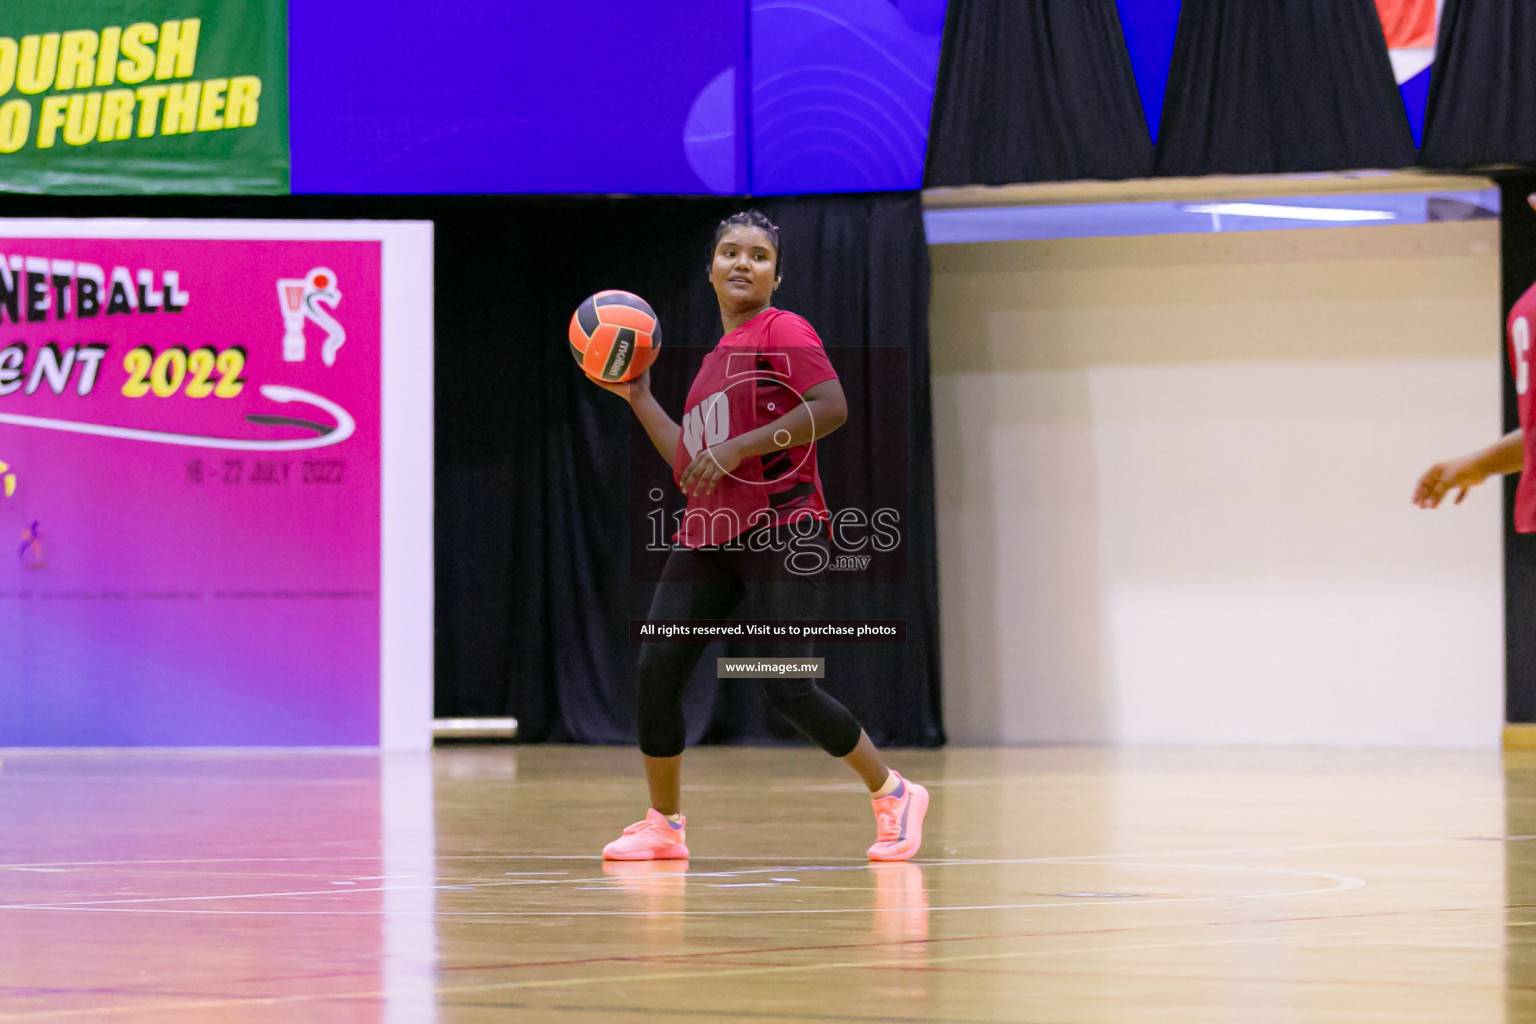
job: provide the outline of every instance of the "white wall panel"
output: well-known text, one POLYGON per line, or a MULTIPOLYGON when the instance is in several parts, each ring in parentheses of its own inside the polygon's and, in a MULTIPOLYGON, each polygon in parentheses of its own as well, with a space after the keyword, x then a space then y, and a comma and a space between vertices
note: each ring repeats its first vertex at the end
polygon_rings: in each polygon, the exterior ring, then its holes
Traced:
POLYGON ((1490 442, 1500 429, 1497 226, 1483 223, 1197 237, 1065 240, 934 247, 934 392, 947 726, 955 742, 1164 742, 1494 746, 1502 719, 1502 575, 1497 487, 1480 488, 1461 507, 1423 513, 1408 502, 1415 478, 1432 460, 1490 442))

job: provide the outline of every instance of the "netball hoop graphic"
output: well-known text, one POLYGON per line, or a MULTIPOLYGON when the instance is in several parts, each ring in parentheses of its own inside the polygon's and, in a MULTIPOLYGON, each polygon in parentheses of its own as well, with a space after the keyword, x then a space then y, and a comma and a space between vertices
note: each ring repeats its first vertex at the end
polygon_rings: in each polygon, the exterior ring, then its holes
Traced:
POLYGON ((345 343, 345 330, 328 311, 318 305, 317 301, 323 301, 333 308, 340 303, 342 296, 336 285, 336 274, 327 268, 314 268, 302 279, 278 279, 277 286, 284 321, 283 360, 290 362, 303 362, 306 358, 305 320, 313 321, 327 332, 320 356, 326 366, 334 366, 337 350, 345 343))

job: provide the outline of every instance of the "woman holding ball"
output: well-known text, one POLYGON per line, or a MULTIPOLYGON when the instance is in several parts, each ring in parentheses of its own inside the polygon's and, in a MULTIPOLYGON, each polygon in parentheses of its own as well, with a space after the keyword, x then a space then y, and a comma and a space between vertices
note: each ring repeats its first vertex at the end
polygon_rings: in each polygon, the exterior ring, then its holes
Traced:
MULTIPOLYGON (((707 356, 689 392, 681 425, 651 395, 648 372, 628 383, 595 382, 627 401, 689 500, 649 611, 649 619, 729 619, 746 601, 765 619, 814 619, 822 616, 823 582, 807 568, 826 565, 826 558, 796 559, 813 544, 826 553, 826 506, 816 465, 815 442, 841 426, 848 415, 844 392, 815 332, 803 318, 769 305, 781 279, 779 231, 764 215, 752 209, 725 219, 716 230, 708 276, 718 300, 724 336, 707 356)), ((646 816, 604 848, 608 860, 687 859, 685 821, 680 808, 680 762, 685 743, 682 696, 706 642, 642 643, 637 667, 639 735, 651 800, 646 816)), ((917 853, 929 797, 925 789, 892 771, 851 713, 809 679, 770 679, 762 682, 769 703, 823 750, 847 763, 870 790, 877 822, 877 839, 867 852, 872 861, 905 861, 917 853)), ((762 654, 807 658, 811 643, 774 644, 762 654)))

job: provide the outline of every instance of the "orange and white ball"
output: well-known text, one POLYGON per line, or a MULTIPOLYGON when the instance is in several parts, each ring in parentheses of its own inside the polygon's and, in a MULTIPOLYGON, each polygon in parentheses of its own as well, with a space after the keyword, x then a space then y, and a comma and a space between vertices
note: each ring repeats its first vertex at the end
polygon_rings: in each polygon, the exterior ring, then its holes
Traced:
POLYGON ((605 290, 590 296, 579 305, 570 322, 569 339, 574 358, 588 376, 606 382, 622 382, 636 379, 651 365, 659 351, 661 340, 659 322, 650 305, 638 296, 624 290, 605 290))

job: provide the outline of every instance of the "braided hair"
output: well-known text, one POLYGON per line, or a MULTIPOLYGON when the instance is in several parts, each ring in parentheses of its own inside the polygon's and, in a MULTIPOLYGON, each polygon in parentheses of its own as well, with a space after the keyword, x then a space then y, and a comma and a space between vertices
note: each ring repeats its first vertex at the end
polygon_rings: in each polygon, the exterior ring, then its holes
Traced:
POLYGON ((756 209, 749 209, 734 214, 722 220, 716 229, 711 248, 711 258, 723 235, 733 226, 742 226, 760 229, 771 239, 774 251, 775 260, 774 275, 776 279, 782 276, 782 256, 779 228, 765 215, 756 209))

